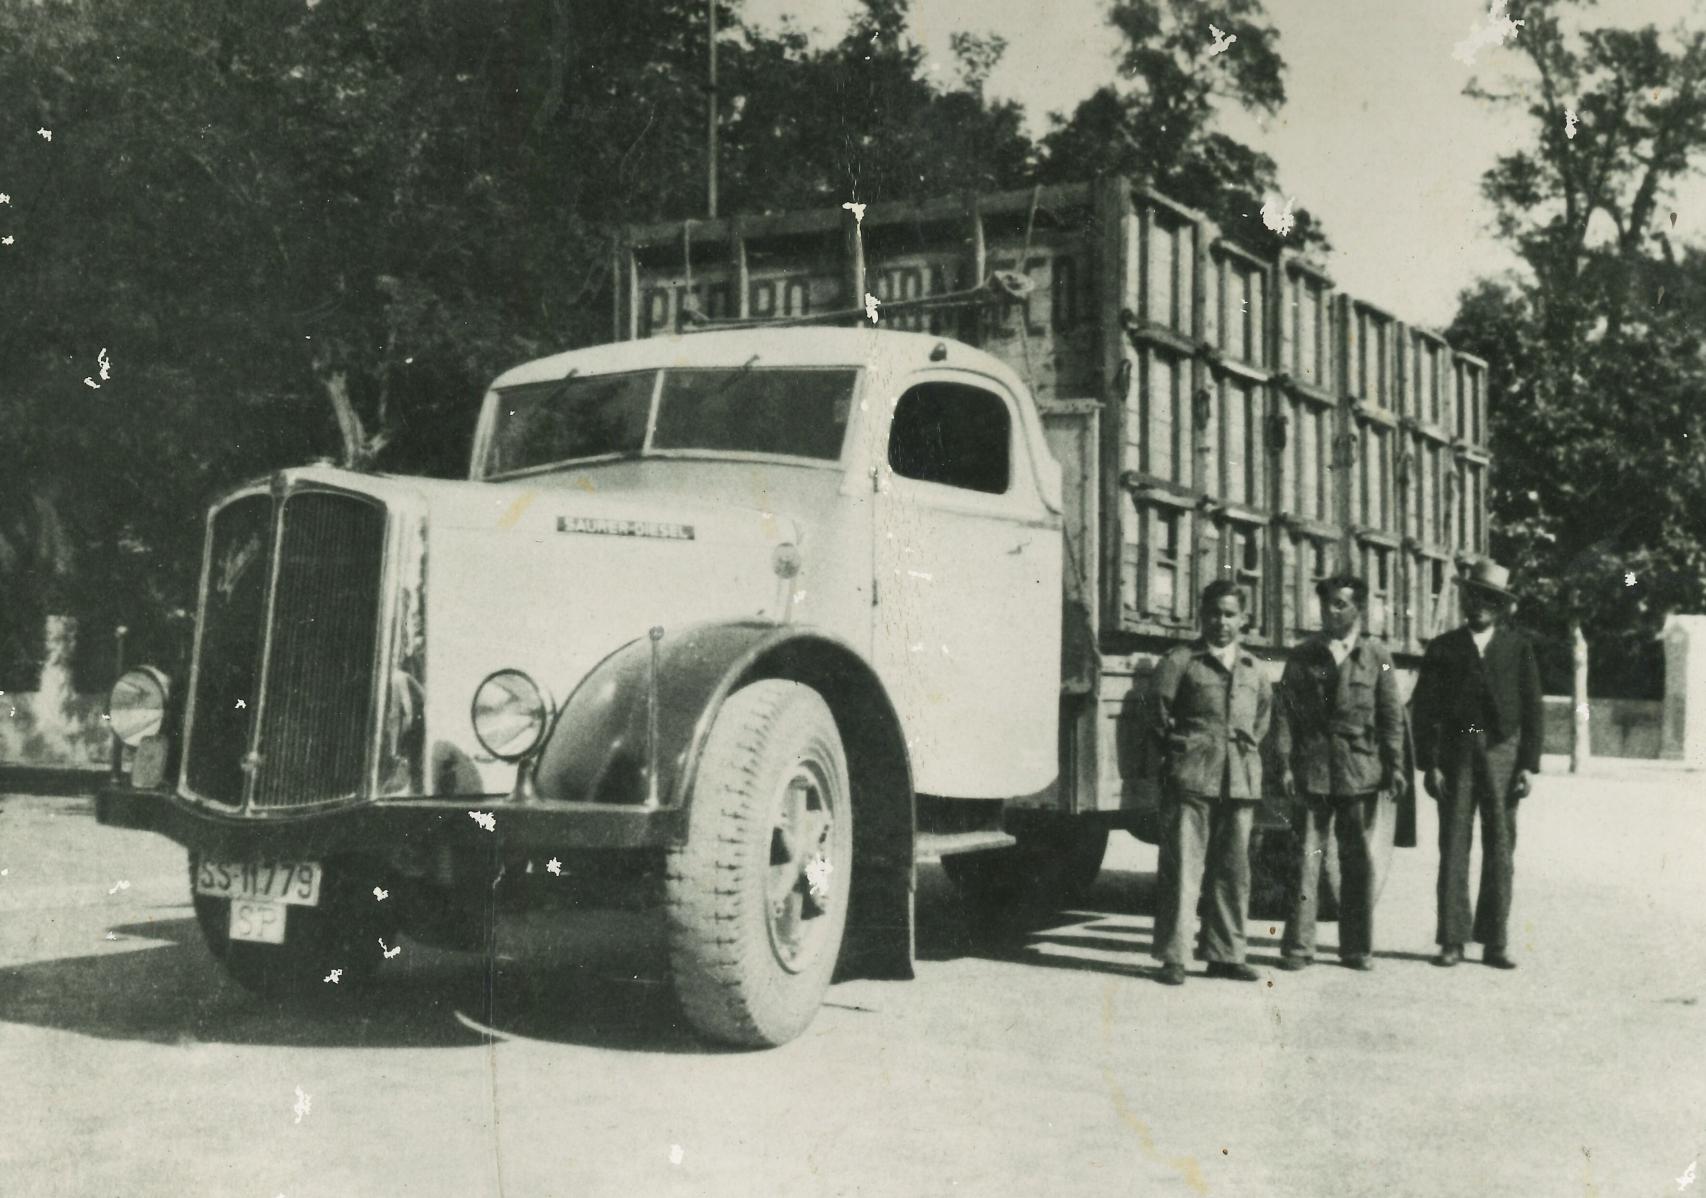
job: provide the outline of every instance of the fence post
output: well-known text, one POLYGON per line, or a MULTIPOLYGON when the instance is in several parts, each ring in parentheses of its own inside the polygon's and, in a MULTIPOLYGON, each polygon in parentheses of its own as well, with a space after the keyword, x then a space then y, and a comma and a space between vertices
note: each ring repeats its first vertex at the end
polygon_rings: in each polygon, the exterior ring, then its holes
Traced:
POLYGON ((1580 772, 1591 755, 1590 707, 1588 697, 1588 646, 1580 621, 1571 621, 1572 692, 1571 725, 1572 730, 1570 768, 1571 773, 1580 772))

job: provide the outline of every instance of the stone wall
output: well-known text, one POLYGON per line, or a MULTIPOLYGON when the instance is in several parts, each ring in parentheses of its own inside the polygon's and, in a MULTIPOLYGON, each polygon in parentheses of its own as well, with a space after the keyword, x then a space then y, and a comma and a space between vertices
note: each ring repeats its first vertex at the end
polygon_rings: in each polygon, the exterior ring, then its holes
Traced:
MULTIPOLYGON (((1661 757, 1664 703, 1652 700, 1591 699, 1590 704, 1590 750, 1592 757, 1657 758, 1661 757)), ((1545 701, 1544 753, 1566 755, 1571 751, 1571 699, 1566 696, 1546 696, 1545 701)))
POLYGON ((75 621, 63 616, 49 616, 45 622, 46 653, 38 692, 23 694, 0 693, 0 763, 38 767, 99 767, 110 761, 111 741, 104 719, 106 695, 78 695, 71 688, 70 662, 76 635, 75 621))

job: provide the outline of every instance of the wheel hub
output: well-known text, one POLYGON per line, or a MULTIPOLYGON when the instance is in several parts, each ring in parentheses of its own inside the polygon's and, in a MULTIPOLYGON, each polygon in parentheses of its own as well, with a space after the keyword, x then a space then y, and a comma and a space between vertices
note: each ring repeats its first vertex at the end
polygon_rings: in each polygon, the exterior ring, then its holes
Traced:
POLYGON ((836 829, 829 789, 811 766, 803 763, 781 783, 774 808, 766 889, 767 923, 772 949, 779 963, 791 972, 799 972, 811 962, 828 930, 829 916, 844 880, 835 877, 832 851, 836 829))

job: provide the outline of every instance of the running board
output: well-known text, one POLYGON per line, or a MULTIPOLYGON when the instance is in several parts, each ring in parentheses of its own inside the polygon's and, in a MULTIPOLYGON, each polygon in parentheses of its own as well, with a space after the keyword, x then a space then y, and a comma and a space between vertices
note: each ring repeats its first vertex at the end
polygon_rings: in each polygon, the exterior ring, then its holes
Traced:
POLYGON ((1009 833, 993 830, 981 830, 950 833, 918 833, 915 845, 915 861, 919 863, 937 862, 943 857, 965 853, 991 851, 1014 846, 1017 840, 1009 833))

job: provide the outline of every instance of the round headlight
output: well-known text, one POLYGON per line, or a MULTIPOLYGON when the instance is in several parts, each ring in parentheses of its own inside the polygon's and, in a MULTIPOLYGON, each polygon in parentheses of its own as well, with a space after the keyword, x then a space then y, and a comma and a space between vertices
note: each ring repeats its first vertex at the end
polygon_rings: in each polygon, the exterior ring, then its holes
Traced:
POLYGON ((552 704, 544 690, 527 675, 517 670, 508 669, 495 672, 482 682, 475 693, 471 714, 475 735, 484 749, 502 761, 515 761, 527 756, 539 746, 548 728, 552 713, 552 704))
POLYGON ((151 667, 141 667, 127 672, 118 679, 110 692, 108 710, 111 731, 127 746, 134 747, 144 739, 159 732, 163 724, 169 695, 169 681, 162 672, 151 667))

